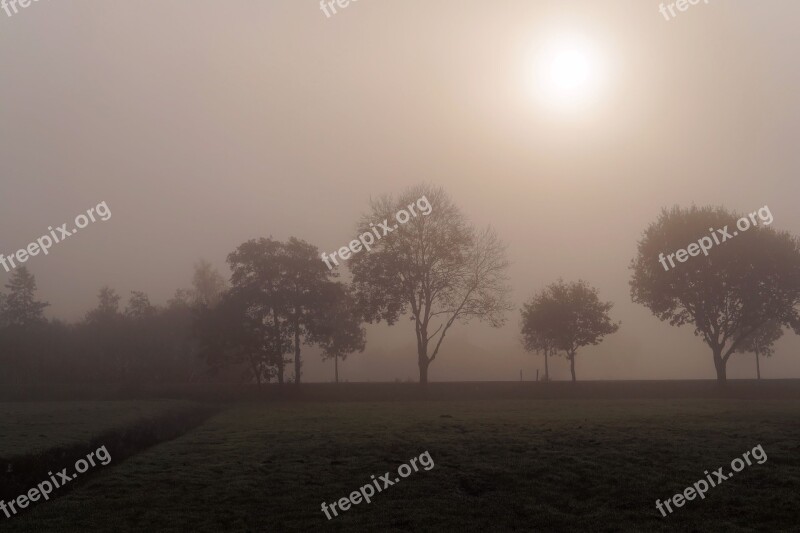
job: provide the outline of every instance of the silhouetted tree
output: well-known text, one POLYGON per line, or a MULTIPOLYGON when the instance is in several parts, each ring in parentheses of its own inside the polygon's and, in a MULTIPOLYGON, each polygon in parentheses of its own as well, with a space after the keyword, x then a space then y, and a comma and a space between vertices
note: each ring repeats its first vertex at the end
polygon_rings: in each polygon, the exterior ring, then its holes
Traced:
POLYGON ((133 319, 142 319, 152 317, 156 312, 156 308, 152 306, 146 293, 139 291, 132 291, 128 304, 125 311, 126 316, 133 319))
POLYGON ((107 324, 119 320, 121 316, 119 309, 120 297, 114 289, 105 286, 100 289, 98 296, 98 303, 96 308, 88 312, 85 320, 90 323, 107 324))
POLYGON ((273 344, 274 360, 278 362, 278 378, 280 383, 284 383, 283 368, 286 347, 285 338, 287 329, 291 336, 291 346, 294 352, 294 383, 300 385, 302 372, 301 344, 308 344, 313 333, 310 328, 324 288, 336 274, 329 271, 319 257, 318 248, 293 237, 285 243, 268 239, 251 240, 243 244, 228 256, 228 261, 232 271, 232 283, 235 289, 241 289, 243 294, 253 298, 251 313, 257 313, 265 323, 270 323, 269 339, 273 344))
POLYGON ((124 313, 119 320, 120 333, 122 344, 119 349, 125 362, 126 379, 138 383, 157 380, 161 376, 160 367, 165 343, 160 326, 160 310, 151 304, 149 298, 143 291, 132 291, 124 313))
POLYGON ((455 322, 467 323, 474 318, 499 328, 505 321, 505 313, 511 309, 508 299, 507 273, 508 265, 504 246, 490 228, 479 232, 469 225, 460 211, 441 188, 418 186, 409 189, 396 199, 387 195, 372 202, 370 212, 358 223, 357 230, 366 243, 367 237, 378 232, 380 238, 374 238, 370 250, 363 250, 353 255, 349 262, 360 306, 368 323, 384 320, 391 326, 404 314, 409 313, 415 329, 420 384, 428 383, 428 366, 435 360, 446 334, 455 322), (404 224, 394 225, 395 215, 401 210, 409 212, 412 203, 417 213, 404 224))
POLYGON ((129 371, 129 359, 126 341, 124 337, 124 316, 119 310, 120 297, 114 289, 104 286, 99 290, 97 306, 88 312, 82 330, 85 340, 88 344, 87 350, 91 353, 94 360, 91 371, 96 373, 98 378, 114 379, 121 380, 126 379, 129 371))
POLYGON ((310 323, 311 339, 322 348, 322 354, 323 360, 334 358, 335 368, 335 382, 339 383, 338 361, 346 359, 349 354, 356 352, 364 352, 366 331, 362 326, 362 313, 357 307, 356 301, 352 292, 348 287, 340 283, 328 283, 320 293, 319 304, 310 323))
POLYGON ((210 307, 214 307, 222 297, 228 286, 224 278, 211 264, 202 259, 195 264, 192 285, 191 296, 194 304, 210 307))
POLYGON ((159 371, 165 380, 184 382, 187 381, 192 382, 205 369, 199 356, 199 341, 194 329, 195 312, 189 304, 188 300, 181 299, 177 292, 175 297, 168 301, 166 308, 160 311, 157 325, 160 332, 161 344, 163 355, 160 360, 159 371))
POLYGON ((8 295, 3 299, 2 314, 2 322, 9 326, 29 327, 47 322, 42 311, 50 304, 36 301, 35 294, 37 288, 35 278, 26 267, 22 266, 13 271, 6 286, 9 291, 8 295))
POLYGON ((338 275, 328 269, 321 260, 318 248, 305 242, 292 237, 283 247, 284 252, 281 257, 282 271, 279 284, 279 289, 284 307, 293 335, 295 372, 293 381, 296 385, 300 384, 302 375, 301 346, 301 339, 306 339, 306 344, 311 344, 313 317, 320 304, 320 299, 325 287, 330 283, 329 278, 338 275))
POLYGON ((774 354, 773 344, 783 336, 783 328, 777 321, 770 321, 758 329, 743 341, 736 349, 736 353, 752 353, 755 355, 757 374, 757 379, 761 380, 759 358, 761 356, 767 357, 774 354))
POLYGON ((167 305, 168 307, 179 308, 190 308, 192 305, 192 295, 190 290, 186 289, 177 289, 174 294, 172 298, 168 300, 167 305))
POLYGON ((35 278, 26 267, 22 266, 12 272, 9 280, 5 286, 9 292, 0 299, 0 352, 5 360, 0 365, 4 367, 9 378, 16 375, 18 379, 24 377, 31 380, 35 374, 40 381, 45 373, 45 356, 47 323, 43 311, 50 304, 37 301, 35 295, 37 288, 35 278))
POLYGON ((660 319, 674 325, 694 324, 694 334, 701 337, 711 347, 718 383, 727 382, 726 366, 730 356, 754 332, 771 320, 800 332, 800 242, 786 232, 778 232, 769 227, 756 226, 740 233, 735 231, 738 215, 719 208, 687 208, 676 207, 662 212, 657 221, 648 227, 638 245, 638 254, 631 264, 633 275, 630 283, 633 302, 644 304, 660 319), (669 269, 661 255, 671 253, 680 261, 679 255, 685 259, 669 269), (707 256, 696 243, 704 238, 707 256), (685 248, 690 251, 681 255, 673 252, 685 248), (712 240, 710 230, 720 241, 718 245, 712 240))
POLYGON ((226 293, 214 308, 203 308, 198 311, 197 333, 201 341, 201 354, 213 369, 218 370, 225 366, 245 363, 252 377, 259 385, 273 376, 277 367, 276 354, 274 348, 276 341, 270 338, 273 332, 270 323, 264 320, 264 316, 259 306, 253 304, 260 296, 248 293, 253 291, 252 287, 235 288, 226 293))
POLYGON ((543 355, 545 371, 543 381, 547 382, 550 381, 548 360, 551 356, 556 355, 558 351, 555 345, 555 341, 551 335, 544 333, 550 329, 544 325, 548 322, 548 317, 540 315, 542 308, 533 308, 530 303, 525 305, 521 311, 522 318, 521 325, 523 346, 528 351, 543 355))
POLYGON ((570 362, 572 382, 576 381, 575 360, 578 349, 585 346, 599 344, 604 336, 618 331, 619 325, 612 322, 608 314, 613 305, 609 302, 600 302, 597 290, 583 281, 569 283, 559 280, 534 296, 522 309, 523 326, 522 331, 526 346, 546 353, 556 350, 563 351, 570 362))

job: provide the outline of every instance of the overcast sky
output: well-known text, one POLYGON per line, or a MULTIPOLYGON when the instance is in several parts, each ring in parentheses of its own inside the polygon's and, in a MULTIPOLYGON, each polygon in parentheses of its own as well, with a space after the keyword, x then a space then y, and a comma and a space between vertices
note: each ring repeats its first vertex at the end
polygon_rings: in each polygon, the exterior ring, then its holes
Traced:
MULTIPOLYGON (((113 213, 110 221, 93 223, 51 250, 28 261, 52 317, 76 321, 94 305, 98 288, 108 284, 126 298, 130 290, 143 290, 158 304, 189 283, 194 261, 204 257, 228 275, 224 257, 243 241, 255 237, 302 238, 328 252, 347 244, 370 198, 426 181, 444 187, 474 225, 492 225, 508 245, 515 308, 556 278, 587 280, 615 305, 611 317, 624 323, 618 333, 577 355, 578 379, 714 378, 711 352, 688 327, 673 328, 630 300, 628 267, 643 231, 666 205, 720 205, 744 213, 769 205, 776 227, 799 235, 800 85, 796 27, 800 6, 795 0, 702 2, 666 21, 655 0, 578 1, 358 0, 328 19, 313 0, 261 0, 83 1, 35 2, 10 18, 0 10, 0 252, 8 255, 103 200, 113 213), (547 100, 538 81, 549 45, 565 38, 590 50, 593 83, 573 101, 547 100)), ((543 358, 523 352, 519 340, 519 311, 512 312, 504 329, 456 326, 430 370, 432 380, 499 379, 534 379, 543 358)), ((353 355, 340 369, 345 380, 392 380, 418 377, 412 324, 405 319, 392 328, 370 326, 366 353, 353 355)), ((761 365, 763 377, 800 377, 800 341, 790 333, 761 365)), ((309 381, 332 379, 332 363, 321 363, 309 349, 304 370, 309 381)), ((754 377, 754 360, 749 356, 733 356, 728 377, 754 377)), ((554 379, 568 379, 568 363, 562 358, 550 365, 554 379)))

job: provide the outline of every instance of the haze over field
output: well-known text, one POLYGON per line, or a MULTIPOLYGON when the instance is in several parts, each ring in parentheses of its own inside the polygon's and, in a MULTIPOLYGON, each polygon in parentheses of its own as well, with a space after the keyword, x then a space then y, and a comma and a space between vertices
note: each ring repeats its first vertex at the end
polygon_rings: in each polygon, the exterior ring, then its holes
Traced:
MULTIPOLYGON (((204 257, 228 276, 225 257, 247 238, 295 236, 330 252, 356 238, 355 225, 372 198, 423 182, 443 187, 473 224, 492 225, 508 246, 514 310, 498 331, 478 324, 455 326, 431 370, 431 380, 500 380, 533 379, 542 357, 524 352, 519 340, 519 308, 532 294, 558 278, 586 280, 615 305, 610 317, 623 322, 619 331, 577 356, 580 379, 712 379, 715 374, 708 348, 688 327, 673 328, 630 299, 628 266, 644 229, 669 205, 720 205, 745 214, 769 205, 776 228, 799 234, 800 155, 794 146, 800 131, 800 66, 794 53, 800 4, 790 1, 704 3, 666 22, 654 2, 488 2, 360 1, 328 19, 314 1, 198 2, 39 2, 10 18, 0 14, 0 228, 0 252, 9 254, 104 200, 114 215, 25 264, 36 275, 40 298, 51 303, 47 315, 76 321, 94 306, 98 288, 109 284, 126 299, 132 289, 144 291, 159 305, 190 283, 193 262, 204 257), (566 57, 566 73, 549 81, 583 88, 564 99, 548 98, 541 67, 566 57)), ((341 363, 342 378, 353 381, 417 379, 413 326, 406 317, 395 327, 369 326, 366 351, 341 363)), ((800 378, 800 340, 789 332, 760 366, 764 378, 800 378)), ((329 381, 333 367, 304 349, 304 380, 329 381)), ((754 378, 753 356, 734 355, 728 368, 730 378, 754 378)), ((569 379, 568 362, 557 357, 549 367, 553 379, 569 379)), ((0 270, 2 285, 10 275, 0 270)))

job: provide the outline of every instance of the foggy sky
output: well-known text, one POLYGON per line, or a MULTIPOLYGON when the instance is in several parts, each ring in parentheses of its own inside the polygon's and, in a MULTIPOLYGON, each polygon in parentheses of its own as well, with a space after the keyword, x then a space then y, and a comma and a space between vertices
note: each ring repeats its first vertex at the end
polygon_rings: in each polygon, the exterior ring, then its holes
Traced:
MULTIPOLYGON (((668 22, 658 13, 658 1, 528 1, 359 0, 328 20, 313 0, 56 1, 34 3, 10 18, 0 11, 0 252, 7 255, 104 200, 113 214, 26 263, 40 285, 39 297, 51 303, 47 316, 76 321, 94 306, 99 287, 109 284, 127 300, 130 290, 146 291, 154 303, 164 304, 177 288, 189 287, 193 262, 205 257, 227 276, 225 256, 248 238, 297 236, 329 252, 349 243, 370 198, 423 182, 443 186, 474 225, 492 225, 508 246, 515 308, 556 278, 587 280, 615 305, 610 314, 623 327, 598 346, 578 351, 577 379, 714 378, 710 349, 686 327, 673 328, 630 300, 628 267, 642 233, 666 205, 720 205, 744 213, 769 205, 776 228, 800 234, 797 137, 800 129, 800 70, 796 50, 800 4, 791 0, 703 2, 668 22), (583 115, 566 115, 540 105, 528 82, 534 61, 532 52, 552 31, 576 31, 597 44, 606 60, 610 83, 583 115)), ((519 341, 519 310, 513 311, 504 328, 454 326, 430 370, 431 380, 472 380, 533 378, 543 358, 524 352, 519 341)), ((370 326, 365 354, 354 354, 340 369, 343 379, 356 381, 418 378, 412 323, 405 319, 393 328, 370 326)), ((800 341, 788 332, 772 357, 761 361, 764 378, 800 377, 800 341)), ((332 366, 305 349, 305 380, 332 380, 332 366)), ((732 356, 728 377, 755 377, 753 355, 732 356)), ((554 379, 568 379, 568 361, 557 357, 550 366, 554 379)), ((0 284, 10 276, 0 268, 0 284)))

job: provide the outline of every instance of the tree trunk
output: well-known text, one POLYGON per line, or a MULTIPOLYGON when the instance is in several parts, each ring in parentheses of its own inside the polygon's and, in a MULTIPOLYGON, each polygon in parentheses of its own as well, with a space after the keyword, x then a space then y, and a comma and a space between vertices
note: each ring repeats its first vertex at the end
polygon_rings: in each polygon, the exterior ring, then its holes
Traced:
POLYGON ((544 359, 545 363, 545 369, 544 380, 545 382, 549 382, 549 378, 548 357, 548 353, 549 352, 545 351, 544 359))
POLYGON ((335 383, 339 383, 338 361, 338 356, 336 355, 334 356, 335 362, 335 383))
POLYGON ((261 377, 260 370, 258 366, 257 360, 251 356, 248 358, 250 363, 251 371, 256 379, 258 387, 262 386, 261 385, 261 377))
POLYGON ((281 333, 279 319, 273 308, 273 337, 275 355, 277 356, 276 365, 277 363, 277 376, 279 385, 285 385, 284 375, 285 365, 283 357, 283 349, 281 333))
POLYGON ((722 349, 720 348, 718 349, 714 349, 713 358, 717 375, 717 382, 720 384, 725 384, 727 380, 726 369, 726 362, 723 358, 721 354, 722 349))
POLYGON ((757 379, 759 380, 761 379, 760 374, 759 354, 757 352, 755 355, 756 360, 757 374, 757 379))
POLYGON ((419 360, 418 360, 420 376, 420 384, 424 386, 428 383, 428 369, 430 362, 426 354, 419 354, 419 360))
POLYGON ((295 317, 294 332, 295 356, 294 364, 295 362, 295 385, 299 385, 301 380, 301 368, 302 366, 300 354, 300 332, 299 319, 295 317))
POLYGON ((428 381, 428 369, 431 361, 428 356, 428 345, 427 330, 425 326, 418 326, 417 335, 418 363, 420 375, 419 382, 423 387, 427 385, 428 381))
POLYGON ((574 353, 569 356, 570 364, 570 368, 571 372, 572 382, 576 382, 575 363, 575 355, 574 353))

